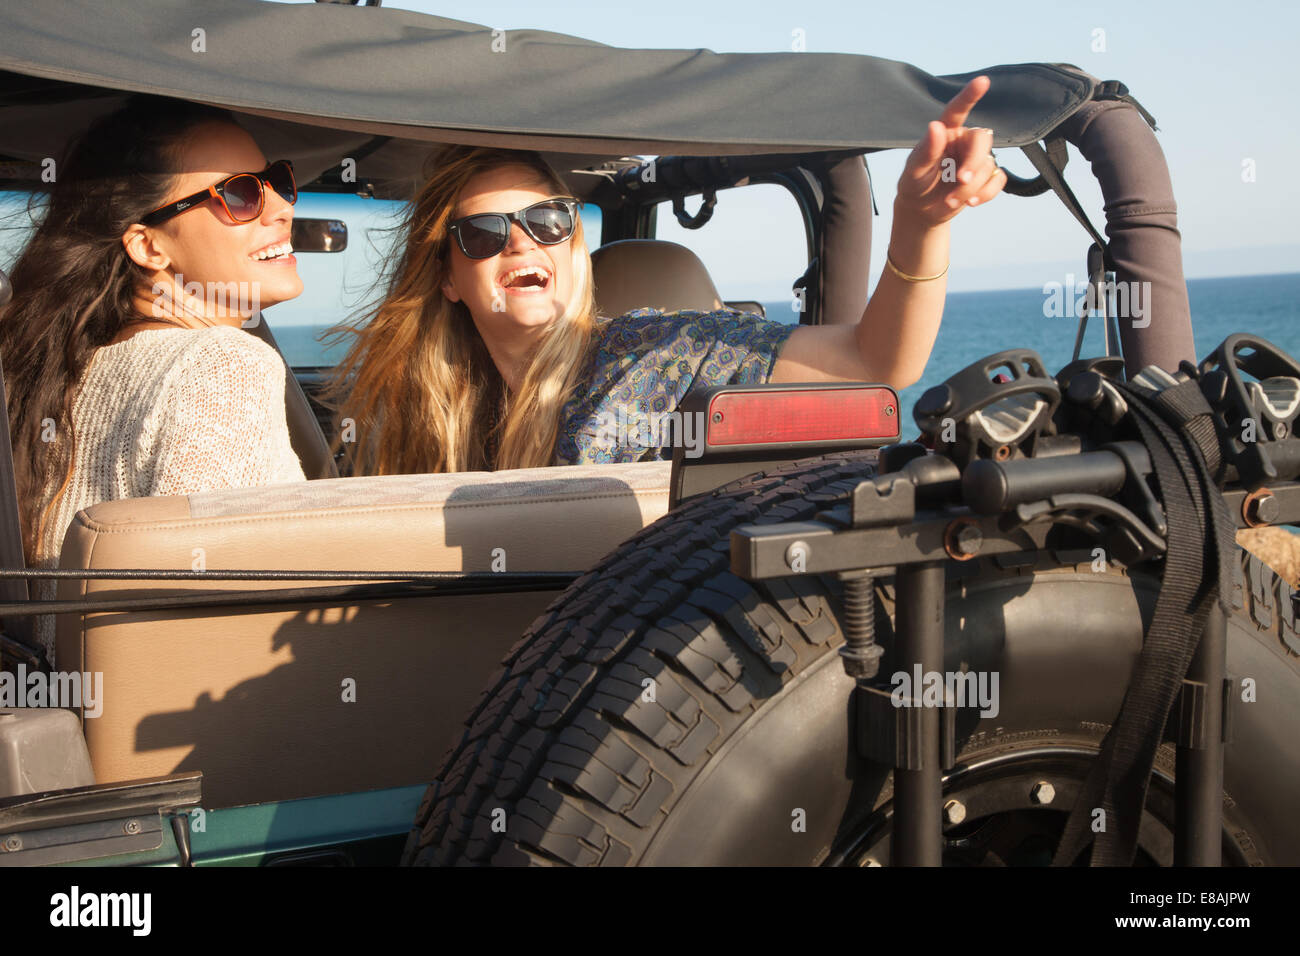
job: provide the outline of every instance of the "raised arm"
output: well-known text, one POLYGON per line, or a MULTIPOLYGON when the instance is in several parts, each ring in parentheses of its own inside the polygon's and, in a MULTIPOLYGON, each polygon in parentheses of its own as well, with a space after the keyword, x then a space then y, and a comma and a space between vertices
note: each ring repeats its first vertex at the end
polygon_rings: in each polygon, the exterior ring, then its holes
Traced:
POLYGON ((857 325, 801 326, 792 333, 780 353, 770 380, 774 382, 845 380, 880 382, 902 389, 920 379, 935 341, 943 311, 949 252, 949 221, 965 207, 989 202, 1007 182, 991 153, 992 129, 963 127, 968 114, 991 85, 987 75, 972 79, 947 105, 939 121, 930 122, 925 134, 912 151, 899 181, 886 267, 857 325))

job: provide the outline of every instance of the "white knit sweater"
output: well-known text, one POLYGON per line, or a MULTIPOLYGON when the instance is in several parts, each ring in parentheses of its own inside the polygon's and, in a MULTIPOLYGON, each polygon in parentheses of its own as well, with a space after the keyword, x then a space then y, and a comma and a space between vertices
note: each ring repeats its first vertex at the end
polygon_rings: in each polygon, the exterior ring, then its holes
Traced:
MULTIPOLYGON (((187 494, 221 488, 244 487, 306 480, 290 444, 285 411, 285 364, 273 348, 240 328, 218 326, 200 329, 161 329, 140 331, 124 341, 97 349, 86 370, 72 410, 76 436, 73 468, 65 492, 48 516, 37 559, 43 567, 56 567, 64 536, 77 512, 101 501, 132 497, 187 494)), ((41 618, 36 631, 53 661, 53 618, 41 618)), ((49 599, 55 596, 50 582, 38 589, 49 599)))

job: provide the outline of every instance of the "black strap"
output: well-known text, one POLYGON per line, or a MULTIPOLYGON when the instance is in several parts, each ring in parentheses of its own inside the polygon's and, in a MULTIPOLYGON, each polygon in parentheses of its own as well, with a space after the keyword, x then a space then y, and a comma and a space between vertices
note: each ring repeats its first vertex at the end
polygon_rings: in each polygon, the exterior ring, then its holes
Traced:
POLYGON ((821 287, 822 283, 820 256, 815 256, 809 263, 807 268, 802 275, 794 280, 792 284, 792 292, 803 291, 803 312, 798 319, 801 323, 805 322, 809 316, 814 317, 820 322, 821 287))
POLYGON ((873 216, 879 216, 879 212, 876 200, 874 194, 874 187, 867 162, 866 155, 862 156, 863 165, 867 172, 867 179, 872 207, 873 216))
MULTIPOLYGON (((307 479, 338 478, 339 473, 328 442, 311 404, 292 369, 285 363, 285 410, 291 446, 298 458, 307 479)), ((268 344, 283 358, 283 354, 263 314, 259 313, 255 321, 249 326, 248 331, 268 344)))
POLYGON ((1061 136, 1047 139, 1047 149, 1037 142, 1030 143, 1021 147, 1042 178, 1051 188, 1104 252, 1108 249, 1106 241, 1088 218, 1077 198, 1064 179, 1062 174, 1068 158, 1065 141, 1061 136))
POLYGON ((1092 839, 1092 866, 1132 865, 1136 852, 1138 832, 1154 760, 1163 737, 1165 725, 1212 608, 1219 606, 1226 614, 1231 592, 1231 556, 1235 547, 1232 522, 1195 433, 1202 431, 1195 422, 1211 413, 1195 382, 1161 401, 1152 401, 1131 385, 1119 384, 1141 437, 1148 450, 1164 505, 1168 528, 1163 577, 1154 612, 1128 691, 1069 816, 1053 864, 1070 866, 1092 839), (1105 829, 1094 834, 1092 827, 1096 808, 1104 810, 1105 829))
MULTIPOLYGON (((1063 178, 1063 172, 1068 161, 1068 153, 1064 136, 1058 133, 1045 138, 1046 149, 1036 141, 1021 147, 1038 172, 1041 180, 1051 187, 1061 200, 1099 246, 1105 256, 1108 268, 1112 269, 1107 244, 1098 230, 1092 225, 1077 198, 1063 178)), ((1115 100, 1124 102, 1134 107, 1154 131, 1158 128, 1154 118, 1129 92, 1127 87, 1120 81, 1108 80, 1100 83, 1093 94, 1093 100, 1115 100)), ((1014 190, 1026 195, 1036 194, 1036 190, 1014 190)))
MULTIPOLYGON (((1105 271, 1114 269, 1106 241, 1089 219, 1077 198, 1062 176, 1068 161, 1068 152, 1064 137, 1058 135, 1047 138, 1045 147, 1036 142, 1025 145, 1021 148, 1039 173, 1039 178, 1055 192, 1066 207, 1094 240, 1093 246, 1089 249, 1088 262, 1089 282, 1093 289, 1100 291, 1105 271)), ((1080 317, 1075 343, 1074 360, 1079 358, 1087 324, 1088 314, 1086 310, 1080 317)), ((1103 332, 1109 346, 1112 336, 1111 322, 1113 317, 1103 318, 1104 326, 1103 332)), ((1114 354, 1120 354, 1117 344, 1114 354)))
POLYGON ((1093 100, 1116 100, 1126 102, 1134 107, 1154 131, 1159 131, 1155 118, 1129 93, 1127 86, 1119 80, 1107 80, 1100 83, 1093 96, 1093 100))
MULTIPOLYGON (((6 413, 0 415, 0 566, 10 569, 26 569, 7 409, 8 403, 2 363, 0 365, 0 406, 6 413)), ((33 618, 25 617, 12 617, 4 621, 4 630, 11 639, 30 648, 36 649, 33 618)), ((29 600, 28 581, 24 578, 7 578, 0 581, 0 598, 5 603, 20 603, 29 600)))
POLYGON ((1196 445, 1202 453, 1211 476, 1218 483, 1227 464, 1223 456, 1211 409, 1205 399, 1197 380, 1193 379, 1164 389, 1151 399, 1165 419, 1176 423, 1196 445))

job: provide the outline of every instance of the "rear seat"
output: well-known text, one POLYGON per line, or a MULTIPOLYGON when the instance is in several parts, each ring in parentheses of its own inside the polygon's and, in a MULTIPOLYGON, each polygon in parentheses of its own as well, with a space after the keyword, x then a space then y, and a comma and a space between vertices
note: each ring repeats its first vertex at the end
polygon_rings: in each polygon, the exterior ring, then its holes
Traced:
MULTIPOLYGON (((229 608, 63 615, 58 623, 57 667, 104 673, 102 716, 82 721, 97 781, 102 783, 197 769, 204 772, 204 805, 211 808, 427 782, 504 653, 555 596, 554 592, 362 602, 346 608, 262 605, 257 611, 229 608)), ((65 539, 61 567, 88 569, 152 568, 488 571, 497 555, 508 571, 581 570, 667 511, 669 462, 462 474, 329 479, 300 484, 101 503, 78 514, 65 539)), ((60 582, 60 597, 148 596, 205 590, 306 586, 339 582, 204 582, 201 586, 104 580, 60 582)))

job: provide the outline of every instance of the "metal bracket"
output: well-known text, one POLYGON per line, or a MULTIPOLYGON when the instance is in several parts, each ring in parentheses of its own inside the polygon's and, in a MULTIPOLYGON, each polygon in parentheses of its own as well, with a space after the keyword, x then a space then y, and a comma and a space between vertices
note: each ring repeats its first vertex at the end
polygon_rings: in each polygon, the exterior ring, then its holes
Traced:
POLYGON ((195 771, 161 777, 103 784, 0 798, 0 867, 70 863, 159 849, 164 843, 164 817, 199 804, 202 774, 195 771))
MULTIPOLYGON (((896 703, 892 689, 887 686, 860 684, 857 688, 857 712, 858 751, 861 756, 884 766, 907 770, 923 770, 922 749, 922 714, 927 705, 917 698, 904 699, 902 703, 896 703)), ((940 718, 940 763, 943 770, 950 770, 956 763, 956 707, 942 706, 937 708, 940 718)))
POLYGON ((45 865, 76 862, 116 855, 159 849, 163 842, 161 816, 155 812, 81 824, 28 830, 0 836, 0 867, 45 865))
MULTIPOLYGON (((1207 746, 1207 729, 1209 698, 1208 688, 1206 683, 1184 679, 1179 693, 1171 709, 1165 728, 1163 740, 1179 746, 1203 751, 1207 746)), ((1225 677, 1221 688, 1223 719, 1221 740, 1224 744, 1232 742, 1233 691, 1235 682, 1233 678, 1225 677)))
POLYGON ((852 513, 854 526, 860 528, 905 525, 916 517, 916 487, 907 475, 896 472, 874 476, 857 484, 852 492, 852 513))

